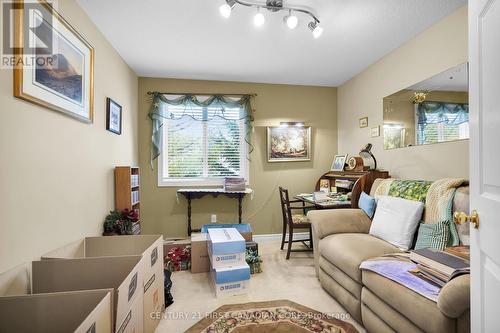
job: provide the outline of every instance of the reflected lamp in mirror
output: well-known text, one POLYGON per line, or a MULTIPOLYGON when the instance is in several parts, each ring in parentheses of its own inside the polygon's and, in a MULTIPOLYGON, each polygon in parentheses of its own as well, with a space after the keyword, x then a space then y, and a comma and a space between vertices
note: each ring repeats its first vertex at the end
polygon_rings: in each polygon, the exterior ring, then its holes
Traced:
POLYGON ((468 74, 467 64, 464 63, 384 98, 383 103, 383 125, 384 149, 390 149, 406 147, 417 145, 423 145, 460 140, 469 138, 468 74))
POLYGON ((362 148, 359 154, 360 156, 363 160, 363 165, 368 166, 368 170, 376 170, 377 168, 377 162, 372 152, 371 151, 372 147, 373 147, 371 143, 369 143, 364 147, 362 148))

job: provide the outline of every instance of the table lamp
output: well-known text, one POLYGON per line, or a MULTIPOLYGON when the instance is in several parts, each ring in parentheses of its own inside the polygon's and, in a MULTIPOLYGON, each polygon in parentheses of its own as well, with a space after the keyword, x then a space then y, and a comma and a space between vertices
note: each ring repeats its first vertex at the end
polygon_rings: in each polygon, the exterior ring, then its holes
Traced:
POLYGON ((359 154, 363 159, 364 160, 372 160, 374 165, 373 170, 376 170, 377 166, 377 162, 372 152, 371 151, 372 147, 373 147, 371 143, 368 143, 367 145, 363 147, 359 154))

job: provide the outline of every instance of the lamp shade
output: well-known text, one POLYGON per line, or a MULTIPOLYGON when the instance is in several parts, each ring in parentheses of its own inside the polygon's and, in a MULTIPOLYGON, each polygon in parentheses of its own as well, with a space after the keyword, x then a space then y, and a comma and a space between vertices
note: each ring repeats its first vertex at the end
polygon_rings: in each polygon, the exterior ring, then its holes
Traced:
POLYGON ((375 170, 377 169, 377 163, 376 159, 371 151, 372 147, 373 147, 371 143, 368 143, 367 145, 362 148, 359 154, 360 154, 360 157, 362 157, 364 161, 370 161, 373 163, 364 164, 366 165, 374 164, 372 165, 374 165, 372 169, 375 170))

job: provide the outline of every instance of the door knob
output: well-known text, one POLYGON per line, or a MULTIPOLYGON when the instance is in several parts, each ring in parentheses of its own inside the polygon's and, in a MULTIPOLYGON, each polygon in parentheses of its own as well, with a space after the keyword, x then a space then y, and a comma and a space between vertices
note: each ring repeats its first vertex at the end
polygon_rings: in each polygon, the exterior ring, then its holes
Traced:
POLYGON ((463 212, 455 212, 454 215, 454 222, 459 225, 464 223, 469 222, 473 224, 475 229, 479 229, 479 216, 476 210, 473 210, 471 214, 472 215, 468 215, 463 212))

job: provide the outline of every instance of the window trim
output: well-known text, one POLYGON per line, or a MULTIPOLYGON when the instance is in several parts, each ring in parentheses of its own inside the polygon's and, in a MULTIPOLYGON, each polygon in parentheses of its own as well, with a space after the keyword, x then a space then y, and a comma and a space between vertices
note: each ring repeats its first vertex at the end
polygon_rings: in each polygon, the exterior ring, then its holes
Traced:
MULTIPOLYGON (((211 186, 224 186, 224 177, 209 177, 187 178, 171 178, 163 177, 165 162, 164 160, 165 156, 164 148, 166 144, 166 139, 164 132, 167 127, 166 121, 161 131, 161 153, 157 160, 158 160, 157 169, 158 187, 188 187, 211 186)), ((242 148, 240 164, 241 176, 245 179, 245 183, 248 187, 250 184, 250 162, 248 158, 248 145, 246 141, 247 133, 246 134, 247 129, 244 123, 241 126, 243 132, 240 139, 241 150, 242 148)))

